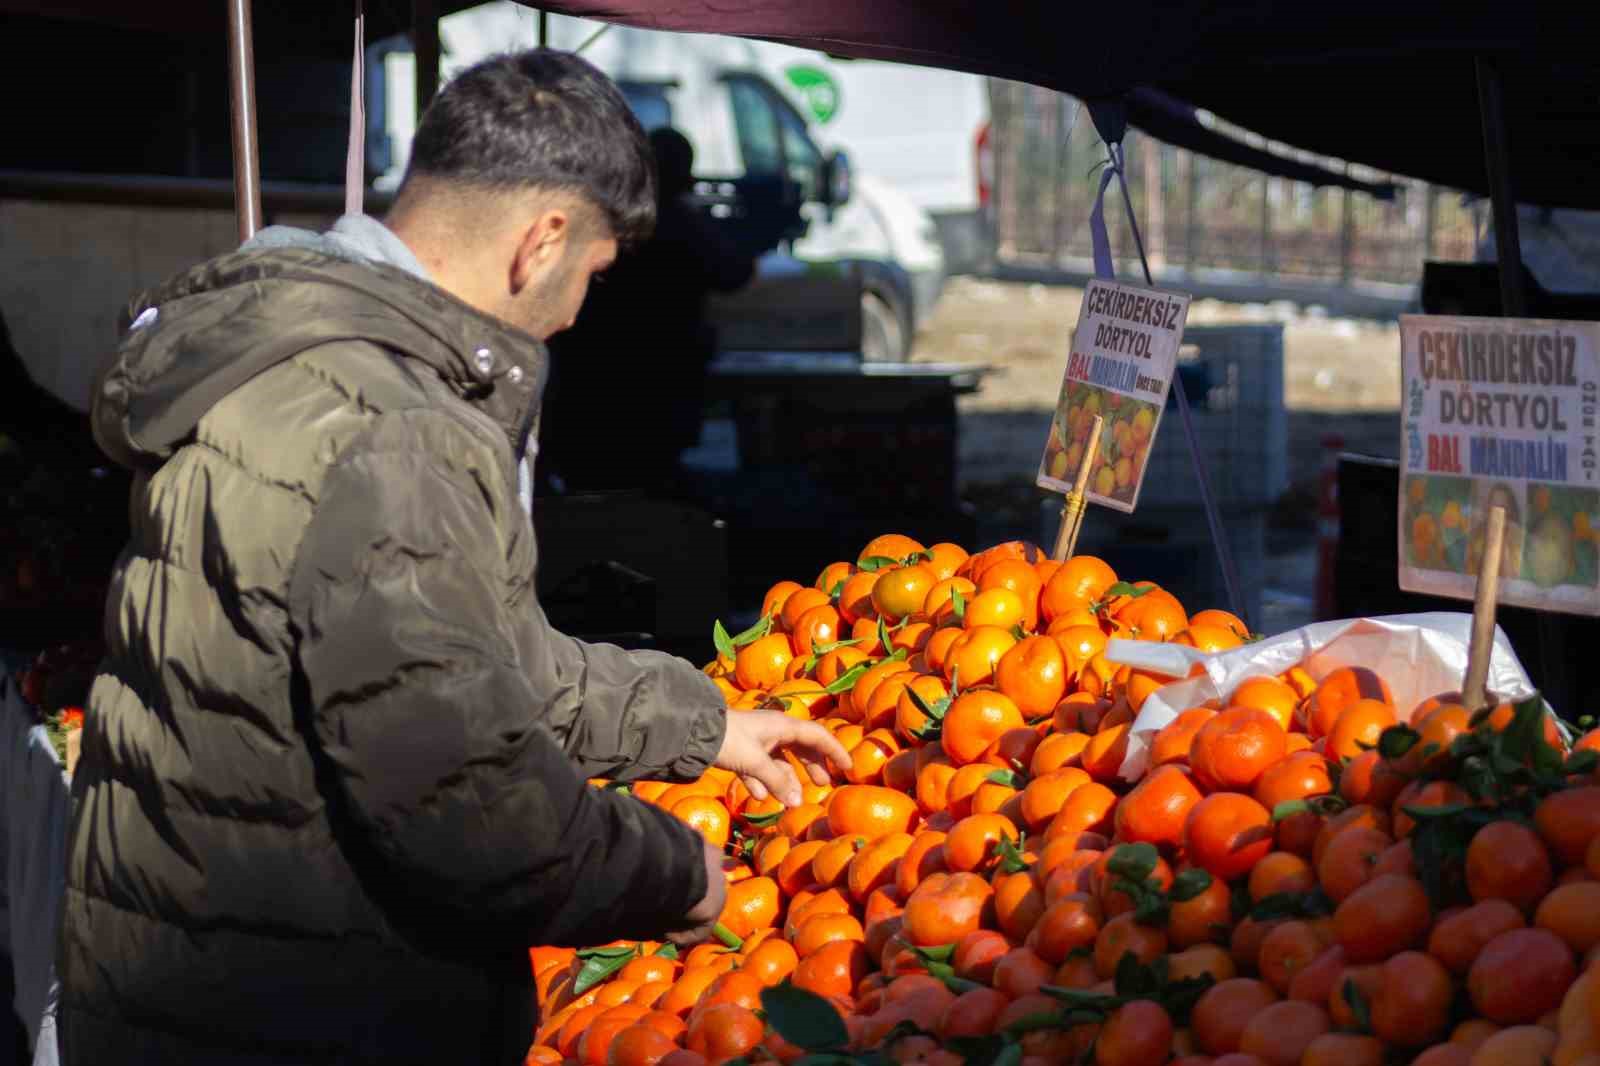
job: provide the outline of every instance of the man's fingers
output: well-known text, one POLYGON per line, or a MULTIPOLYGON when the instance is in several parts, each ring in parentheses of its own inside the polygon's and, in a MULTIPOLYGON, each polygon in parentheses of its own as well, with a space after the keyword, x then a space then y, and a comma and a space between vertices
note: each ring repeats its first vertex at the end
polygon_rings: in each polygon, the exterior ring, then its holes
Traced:
POLYGON ((712 922, 687 930, 669 933, 665 939, 676 946, 683 948, 691 948, 705 942, 711 938, 714 926, 712 922))
POLYGON ((805 767, 808 775, 817 786, 826 786, 830 784, 832 779, 829 769, 824 763, 801 756, 800 760, 805 767))
MULTIPOLYGON (((849 770, 853 763, 850 754, 832 733, 818 723, 796 719, 788 719, 792 723, 786 745, 824 756, 842 771, 849 770)), ((827 783, 819 780, 819 784, 827 783)))
POLYGON ((753 771, 753 776, 773 795, 788 807, 798 806, 802 802, 803 796, 798 777, 788 762, 780 758, 766 757, 758 768, 753 771))
POLYGON ((757 777, 747 774, 741 776, 741 780, 753 799, 760 801, 768 798, 770 794, 767 788, 757 777))

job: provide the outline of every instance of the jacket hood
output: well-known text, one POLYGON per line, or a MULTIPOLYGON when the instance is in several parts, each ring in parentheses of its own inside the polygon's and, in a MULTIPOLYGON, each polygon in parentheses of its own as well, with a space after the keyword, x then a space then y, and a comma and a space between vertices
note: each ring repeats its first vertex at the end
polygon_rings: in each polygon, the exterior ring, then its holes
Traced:
POLYGON ((188 439, 211 406, 260 373, 311 348, 331 342, 366 341, 422 361, 505 429, 519 453, 532 429, 549 363, 543 343, 395 267, 326 254, 309 248, 243 249, 204 263, 134 300, 123 315, 121 343, 96 383, 91 414, 95 438, 107 455, 130 469, 158 465, 188 439))

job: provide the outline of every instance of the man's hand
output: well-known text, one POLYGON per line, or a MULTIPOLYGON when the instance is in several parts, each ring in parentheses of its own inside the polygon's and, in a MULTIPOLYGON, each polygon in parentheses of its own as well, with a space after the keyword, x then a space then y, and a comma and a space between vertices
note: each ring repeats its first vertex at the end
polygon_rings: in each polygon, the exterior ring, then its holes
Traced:
POLYGON ((831 780, 825 760, 830 760, 843 771, 853 764, 849 754, 831 733, 818 723, 795 718, 778 711, 730 711, 727 716, 726 735, 715 765, 738 775, 753 797, 759 800, 774 795, 787 806, 798 806, 802 801, 801 785, 791 765, 776 753, 783 749, 793 752, 816 784, 825 786, 831 780))
POLYGON ((666 940, 681 947, 693 946, 708 939, 725 906, 727 882, 723 869, 724 856, 721 849, 707 842, 703 842, 703 854, 706 870, 707 891, 701 901, 695 905, 685 917, 685 921, 692 924, 687 928, 667 935, 666 940))

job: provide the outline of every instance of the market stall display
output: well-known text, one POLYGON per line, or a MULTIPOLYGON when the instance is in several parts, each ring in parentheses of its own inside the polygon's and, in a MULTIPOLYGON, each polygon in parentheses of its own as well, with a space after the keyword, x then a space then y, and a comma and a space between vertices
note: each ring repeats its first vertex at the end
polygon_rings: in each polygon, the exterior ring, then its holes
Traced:
POLYGON ((542 1012, 529 1063, 872 1062, 1157 1063, 1245 1053, 1264 1063, 1464 1062, 1577 1061, 1600 1046, 1592 963, 1600 951, 1600 730, 1574 739, 1531 689, 1502 636, 1487 667, 1492 705, 1469 709, 1458 691, 1468 643, 1467 615, 1339 623, 1262 641, 1222 610, 1190 611, 1151 582, 1127 582, 1092 555, 1054 561, 1032 544, 1012 541, 977 553, 886 534, 808 583, 781 581, 767 593, 760 624, 736 636, 716 627, 717 657, 705 667, 735 710, 772 706, 825 723, 850 751, 855 764, 788 810, 715 770, 693 783, 635 782, 622 788, 673 813, 727 850, 728 901, 716 940, 683 954, 651 942, 531 950, 542 1012))
MULTIPOLYGON (((528 1062, 689 1063, 713 1061, 1138 1063, 1234 1056, 1233 1063, 1593 1063, 1599 1054, 1600 733, 1572 738, 1532 693, 1516 661, 1488 665, 1495 698, 1486 707, 1405 666, 1381 666, 1301 636, 1260 646, 1234 614, 1188 610, 1150 582, 1128 583, 1090 555, 1052 560, 1022 541, 976 553, 890 534, 825 569, 810 586, 780 581, 767 593, 758 625, 735 637, 718 628, 712 675, 734 711, 770 706, 827 723, 855 760, 789 811, 714 770, 694 783, 625 785, 728 849, 729 902, 717 939, 680 957, 654 943, 530 949, 543 1015, 528 1062), (1156 670, 1129 642, 1190 648, 1188 677, 1156 670), (1295 639, 1310 642, 1303 657, 1266 662, 1295 639), (1259 674, 1233 670, 1259 654, 1259 674)), ((825 4, 796 27, 779 8, 752 3, 720 29, 826 38, 848 52, 972 66, 971 52, 995 55, 983 69, 1116 98, 1148 79, 1271 134, 1300 131, 1305 94, 1284 91, 1287 68, 1320 99, 1326 88, 1318 57, 1377 102, 1322 121, 1328 145, 1391 160, 1407 172, 1461 175, 1480 186, 1476 153, 1447 100, 1498 13, 1474 15, 1426 51, 1430 69, 1456 72, 1455 83, 1413 70, 1424 24, 1339 11, 1279 27, 1277 91, 1264 93, 1220 41, 1262 60, 1257 8, 1229 8, 1171 29, 1142 64, 1058 64, 1055 42, 1074 10, 1006 22, 825 4), (1413 113, 1455 122, 1454 136, 1390 138, 1369 116, 1393 111, 1392 78, 1372 76, 1402 62, 1428 90, 1409 99, 1413 113), (972 44, 976 22, 1006 35, 972 44), (1351 45, 1375 58, 1351 68, 1351 45)), ((1564 152, 1593 145, 1592 130, 1543 116, 1530 89, 1512 97, 1532 160, 1518 185, 1554 202, 1593 197, 1564 152)), ((259 224, 249 4, 228 4, 241 237, 259 224)), ((1502 252, 1516 260, 1500 61, 1480 57, 1476 71, 1502 252)), ((1527 19, 1503 41, 1535 45, 1511 70, 1519 87, 1590 82, 1552 61, 1591 37, 1527 19)), ((1559 585, 1586 562, 1575 551, 1532 562, 1559 585)), ((613 17, 703 22, 712 16, 683 4, 671 17, 639 7, 613 17)), ((25 866, 37 880, 60 868, 44 853, 25 866)), ((1144 444, 1134 412, 1118 448, 1144 444)), ((1356 621, 1360 634, 1408 623, 1356 621)), ((1113 465, 1103 495, 1127 482, 1113 465)))

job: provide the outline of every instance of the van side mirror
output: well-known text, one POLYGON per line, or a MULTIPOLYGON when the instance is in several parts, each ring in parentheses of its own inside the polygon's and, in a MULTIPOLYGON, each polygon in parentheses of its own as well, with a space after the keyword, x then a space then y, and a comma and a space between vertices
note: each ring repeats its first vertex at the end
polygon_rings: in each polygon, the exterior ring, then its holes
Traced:
POLYGON ((848 155, 844 151, 835 149, 824 161, 823 202, 829 208, 841 207, 849 201, 852 189, 851 166, 848 155))

